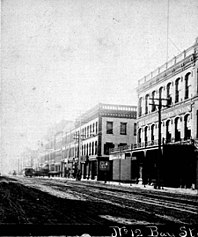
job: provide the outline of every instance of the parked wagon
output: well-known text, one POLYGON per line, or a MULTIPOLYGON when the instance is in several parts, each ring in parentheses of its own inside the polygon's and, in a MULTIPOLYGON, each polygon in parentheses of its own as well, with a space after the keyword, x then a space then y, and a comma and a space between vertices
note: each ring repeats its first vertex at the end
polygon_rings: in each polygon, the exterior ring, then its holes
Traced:
POLYGON ((25 168, 23 171, 23 175, 26 177, 30 177, 34 176, 35 172, 36 171, 32 168, 25 168))

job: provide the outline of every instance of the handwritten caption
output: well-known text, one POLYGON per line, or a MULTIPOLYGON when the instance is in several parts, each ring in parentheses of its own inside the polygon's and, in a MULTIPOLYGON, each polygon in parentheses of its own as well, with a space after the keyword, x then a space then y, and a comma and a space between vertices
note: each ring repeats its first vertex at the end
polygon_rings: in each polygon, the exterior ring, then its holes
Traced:
POLYGON ((198 228, 188 227, 185 226, 181 226, 177 228, 171 228, 160 226, 162 227, 154 226, 132 227, 126 226, 121 227, 115 226, 111 226, 112 232, 111 237, 146 237, 144 236, 153 237, 198 237, 198 228))

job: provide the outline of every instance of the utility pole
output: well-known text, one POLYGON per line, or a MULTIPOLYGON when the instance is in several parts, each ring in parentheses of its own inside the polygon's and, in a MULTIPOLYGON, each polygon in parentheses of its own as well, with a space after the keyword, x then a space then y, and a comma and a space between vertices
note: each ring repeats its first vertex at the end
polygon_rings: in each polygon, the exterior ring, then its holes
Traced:
POLYGON ((160 167, 162 155, 161 144, 161 116, 162 100, 160 95, 159 97, 158 112, 158 124, 159 122, 158 127, 158 144, 159 158, 157 160, 157 164, 158 162, 157 167, 158 167, 157 170, 157 180, 156 184, 158 189, 160 189, 161 184, 160 179, 160 169, 161 171, 160 167))
POLYGON ((161 111, 162 107, 169 107, 171 102, 171 98, 166 98, 168 99, 162 98, 161 99, 161 94, 159 94, 159 98, 149 98, 154 102, 154 100, 160 101, 158 102, 160 103, 156 104, 155 103, 149 105, 153 105, 158 106, 158 155, 159 157, 157 158, 156 165, 157 172, 156 176, 156 185, 153 187, 159 189, 161 188, 161 183, 160 179, 161 179, 160 169, 161 171, 160 166, 162 157, 161 140, 162 142, 161 131, 161 111), (167 101, 167 103, 166 105, 162 105, 162 100, 167 101))
POLYGON ((80 119, 80 123, 79 130, 76 134, 75 136, 74 134, 74 140, 78 141, 77 142, 77 156, 78 160, 76 166, 76 180, 80 180, 81 179, 80 175, 81 176, 80 172, 81 170, 81 164, 80 166, 81 162, 80 163, 81 155, 81 116, 80 119))

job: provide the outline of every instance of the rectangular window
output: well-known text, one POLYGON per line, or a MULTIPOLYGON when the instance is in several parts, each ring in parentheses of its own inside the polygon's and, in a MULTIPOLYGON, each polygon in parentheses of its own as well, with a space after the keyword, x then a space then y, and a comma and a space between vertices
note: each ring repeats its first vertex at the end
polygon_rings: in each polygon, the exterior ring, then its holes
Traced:
POLYGON ((117 145, 119 146, 117 147, 123 147, 123 148, 127 146, 127 143, 121 143, 117 145))
POLYGON ((87 137, 89 137, 89 126, 87 126, 87 137))
POLYGON ((98 132, 98 123, 96 121, 96 128, 95 126, 96 130, 96 136, 98 132))
POLYGON ((114 148, 114 144, 112 143, 105 143, 104 146, 104 155, 109 155, 110 153, 110 149, 114 148))
POLYGON ((106 128, 106 133, 109 134, 113 134, 113 122, 111 122, 107 121, 106 128))
POLYGON ((126 135, 127 133, 127 123, 125 123, 121 122, 120 125, 120 134, 122 135, 126 135))

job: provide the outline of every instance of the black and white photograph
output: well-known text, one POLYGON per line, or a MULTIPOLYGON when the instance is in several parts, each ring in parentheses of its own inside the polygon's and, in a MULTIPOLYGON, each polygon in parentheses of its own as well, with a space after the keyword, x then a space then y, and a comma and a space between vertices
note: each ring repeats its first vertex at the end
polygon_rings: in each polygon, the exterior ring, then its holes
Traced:
POLYGON ((122 237, 198 237, 198 0, 1 0, 1 59, 0 100, 1 104, 0 119, 1 128, 0 165, 0 236, 62 236, 88 237, 97 236, 122 237))

